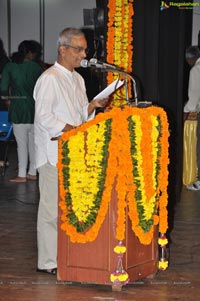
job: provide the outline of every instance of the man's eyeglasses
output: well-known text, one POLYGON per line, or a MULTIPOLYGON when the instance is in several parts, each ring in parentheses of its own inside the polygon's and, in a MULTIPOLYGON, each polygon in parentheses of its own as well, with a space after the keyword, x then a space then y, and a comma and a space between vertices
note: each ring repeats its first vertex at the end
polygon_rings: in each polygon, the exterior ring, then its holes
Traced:
POLYGON ((64 45, 65 47, 69 47, 74 49, 76 53, 86 52, 84 53, 88 54, 89 50, 87 47, 86 49, 82 47, 78 47, 77 45, 77 47, 69 45, 64 45))

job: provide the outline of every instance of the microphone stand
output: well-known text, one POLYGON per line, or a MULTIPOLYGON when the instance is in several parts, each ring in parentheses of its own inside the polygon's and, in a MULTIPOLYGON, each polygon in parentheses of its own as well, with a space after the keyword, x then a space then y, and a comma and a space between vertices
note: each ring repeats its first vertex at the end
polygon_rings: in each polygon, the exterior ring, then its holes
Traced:
POLYGON ((117 69, 112 68, 108 66, 105 67, 100 70, 107 72, 111 72, 110 71, 119 73, 119 74, 123 75, 125 81, 125 85, 126 97, 127 104, 128 104, 132 103, 129 101, 128 92, 128 83, 127 78, 130 78, 132 82, 133 92, 134 94, 135 106, 138 106, 138 98, 137 93, 136 82, 135 80, 131 75, 124 71, 116 68, 117 69))

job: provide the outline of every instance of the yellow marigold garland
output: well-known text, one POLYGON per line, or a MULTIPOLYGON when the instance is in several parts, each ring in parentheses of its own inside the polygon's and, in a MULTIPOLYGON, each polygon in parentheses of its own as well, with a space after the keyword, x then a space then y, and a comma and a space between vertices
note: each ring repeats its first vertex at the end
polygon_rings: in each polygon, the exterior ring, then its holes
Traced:
POLYGON ((103 122, 98 125, 94 125, 88 130, 87 134, 86 145, 87 152, 86 155, 84 150, 85 146, 85 136, 83 132, 79 132, 77 135, 72 137, 68 142, 70 163, 69 161, 69 189, 71 194, 72 204, 72 208, 77 218, 81 223, 85 223, 92 212, 97 212, 98 207, 93 203, 97 198, 97 194, 99 190, 98 186, 100 180, 99 175, 102 171, 103 156, 105 155, 102 150, 105 144, 104 139, 104 132, 106 128, 105 122, 103 122))

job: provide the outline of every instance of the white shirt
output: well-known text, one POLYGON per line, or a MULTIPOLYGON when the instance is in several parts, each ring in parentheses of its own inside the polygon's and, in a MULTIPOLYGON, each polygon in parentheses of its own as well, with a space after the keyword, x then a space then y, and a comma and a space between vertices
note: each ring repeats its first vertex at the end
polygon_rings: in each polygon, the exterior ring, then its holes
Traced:
POLYGON ((73 126, 77 126, 94 117, 95 111, 88 117, 88 102, 84 80, 78 72, 74 71, 72 72, 55 62, 55 64, 44 72, 37 81, 34 89, 35 109, 35 118, 34 125, 35 135, 36 169, 48 162, 55 167, 58 160, 58 141, 51 141, 51 137, 56 137, 62 134, 63 129, 67 123, 73 126))
POLYGON ((192 68, 191 68, 189 77, 188 96, 188 100, 184 107, 184 112, 200 112, 200 59, 199 57, 192 68))

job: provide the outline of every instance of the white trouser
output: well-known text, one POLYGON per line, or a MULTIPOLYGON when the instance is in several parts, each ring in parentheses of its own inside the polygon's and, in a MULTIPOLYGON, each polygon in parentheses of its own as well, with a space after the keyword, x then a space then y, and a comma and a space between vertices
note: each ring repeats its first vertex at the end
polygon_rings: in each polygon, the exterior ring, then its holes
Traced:
POLYGON ((58 205, 58 175, 57 168, 48 163, 38 168, 39 175, 39 179, 40 199, 38 212, 37 229, 38 256, 38 269, 51 269, 57 267, 57 227, 58 205))
POLYGON ((34 125, 32 124, 13 124, 13 130, 16 140, 17 144, 18 162, 18 176, 21 177, 26 177, 27 171, 27 167, 28 169, 28 174, 32 175, 36 175, 35 160, 35 155, 34 134, 34 125), (29 161, 29 167, 28 164, 28 159, 29 161))

